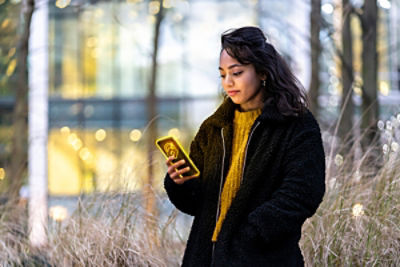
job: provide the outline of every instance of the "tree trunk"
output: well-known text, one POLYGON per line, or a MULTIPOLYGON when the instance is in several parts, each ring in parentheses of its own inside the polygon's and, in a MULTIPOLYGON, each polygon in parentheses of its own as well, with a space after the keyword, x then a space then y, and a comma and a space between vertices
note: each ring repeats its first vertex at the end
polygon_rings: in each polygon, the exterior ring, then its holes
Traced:
POLYGON ((35 10, 32 19, 30 42, 29 65, 29 120, 29 148, 28 152, 29 158, 28 162, 29 184, 29 239, 32 247, 42 249, 46 247, 47 243, 47 235, 48 207, 47 203, 48 191, 48 156, 47 152, 48 134, 48 87, 49 83, 48 50, 48 1, 35 2, 35 10))
POLYGON ((377 127, 377 122, 379 118, 379 105, 377 93, 377 62, 378 58, 377 51, 377 21, 378 17, 376 0, 365 0, 362 14, 360 15, 362 28, 362 42, 363 46, 362 53, 362 78, 363 82, 362 89, 362 100, 361 113, 362 117, 361 126, 361 135, 362 133, 361 145, 364 153, 368 151, 369 148, 374 147, 369 158, 371 161, 375 161, 376 157, 379 152, 377 148, 379 139, 379 135, 377 127))
MULTIPOLYGON (((352 7, 348 0, 342 0, 342 19, 343 23, 342 30, 342 46, 341 67, 342 85, 341 108, 341 114, 339 121, 338 134, 341 140, 341 145, 340 154, 348 156, 353 144, 353 122, 352 118, 354 113, 354 105, 352 100, 353 92, 352 86, 354 78, 353 73, 353 64, 352 41, 352 35, 350 23, 351 19, 352 7)), ((347 162, 353 162, 350 158, 347 162)))
MULTIPOLYGON (((158 68, 157 59, 159 45, 160 27, 164 16, 163 12, 164 12, 163 8, 162 1, 159 1, 160 5, 160 9, 158 13, 157 13, 154 31, 153 48, 151 77, 150 78, 148 100, 148 119, 149 117, 148 126, 148 156, 148 169, 147 180, 144 186, 144 203, 147 213, 153 217, 152 222, 158 215, 156 204, 156 199, 154 189, 153 155, 155 146, 154 142, 157 136, 157 125, 155 121, 151 121, 155 118, 157 111, 157 104, 156 93, 157 83, 156 85, 158 68)), ((151 233, 155 229, 156 225, 150 225, 149 230, 151 233)))
POLYGON ((321 18, 321 0, 311 0, 310 27, 310 31, 311 36, 310 40, 311 50, 311 78, 309 90, 310 105, 310 109, 313 114, 317 117, 319 116, 319 106, 318 101, 320 82, 319 74, 320 70, 319 58, 321 53, 321 48, 319 36, 320 32, 321 18))
POLYGON ((15 104, 13 114, 13 137, 11 157, 10 182, 9 191, 8 189, 10 199, 17 199, 26 174, 27 166, 27 127, 28 105, 27 101, 28 89, 28 84, 27 61, 31 20, 34 7, 34 0, 25 0, 22 5, 21 12, 23 27, 22 33, 18 41, 17 50, 17 58, 18 74, 17 85, 15 89, 15 104))

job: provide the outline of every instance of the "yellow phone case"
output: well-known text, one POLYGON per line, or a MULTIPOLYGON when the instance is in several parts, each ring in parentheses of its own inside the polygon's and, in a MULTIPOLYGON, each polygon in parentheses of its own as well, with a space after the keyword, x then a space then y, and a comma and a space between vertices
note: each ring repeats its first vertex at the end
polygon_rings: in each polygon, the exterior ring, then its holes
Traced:
POLYGON ((174 162, 184 159, 185 163, 184 167, 189 166, 190 170, 187 172, 181 175, 180 174, 181 178, 187 176, 199 176, 200 172, 182 146, 179 142, 178 140, 171 136, 165 136, 160 138, 155 141, 156 145, 160 150, 167 160, 170 156, 174 156, 175 158, 174 162))

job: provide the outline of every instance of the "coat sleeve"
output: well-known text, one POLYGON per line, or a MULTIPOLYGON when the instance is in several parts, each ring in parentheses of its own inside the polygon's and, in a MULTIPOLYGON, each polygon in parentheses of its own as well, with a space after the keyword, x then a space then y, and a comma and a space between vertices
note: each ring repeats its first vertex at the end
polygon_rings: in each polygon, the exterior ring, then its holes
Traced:
POLYGON ((284 239, 298 232, 305 220, 313 215, 321 202, 325 191, 325 157, 319 128, 315 128, 300 133, 290 141, 288 148, 288 152, 283 164, 284 175, 283 181, 279 188, 274 192, 271 199, 255 209, 248 217, 248 225, 254 234, 261 235, 264 241, 269 243, 284 239))
POLYGON ((189 180, 180 185, 176 184, 170 177, 167 172, 164 182, 164 186, 168 196, 170 200, 179 210, 192 216, 196 215, 196 211, 202 200, 201 185, 203 166, 203 154, 199 142, 200 137, 198 133, 192 142, 190 148, 190 157, 194 163, 198 168, 200 172, 200 176, 189 180))

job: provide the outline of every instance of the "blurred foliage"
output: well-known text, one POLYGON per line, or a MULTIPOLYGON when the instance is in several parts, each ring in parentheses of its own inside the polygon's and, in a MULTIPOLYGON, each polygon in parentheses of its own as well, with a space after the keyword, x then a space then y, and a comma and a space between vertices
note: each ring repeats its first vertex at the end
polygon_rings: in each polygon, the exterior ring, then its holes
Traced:
POLYGON ((0 122, 0 168, 4 168, 4 178, 0 182, 0 192, 6 191, 8 186, 8 181, 7 177, 9 169, 8 166, 10 162, 11 151, 12 129, 10 125, 12 124, 12 109, 9 102, 15 93, 13 89, 16 85, 17 77, 17 45, 19 34, 21 0, 0 0, 0 81, 0 98, 4 98, 7 102, 1 107, 0 122))
POLYGON ((12 89, 16 79, 17 57, 16 53, 16 49, 18 38, 19 17, 20 7, 21 6, 20 1, 16 0, 0 0, 0 32, 1 36, 0 41, 0 96, 8 96, 14 94, 12 89))

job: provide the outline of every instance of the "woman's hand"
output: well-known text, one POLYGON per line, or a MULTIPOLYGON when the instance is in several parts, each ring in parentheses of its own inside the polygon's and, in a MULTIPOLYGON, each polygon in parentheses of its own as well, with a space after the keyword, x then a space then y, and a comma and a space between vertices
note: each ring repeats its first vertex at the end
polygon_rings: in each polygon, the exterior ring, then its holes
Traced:
POLYGON ((174 163, 171 161, 175 159, 173 158, 175 157, 171 156, 167 159, 166 163, 168 167, 168 171, 167 171, 171 179, 177 184, 182 184, 186 181, 193 178, 198 177, 196 176, 183 176, 182 178, 179 176, 189 171, 190 169, 190 167, 186 167, 181 169, 178 168, 180 167, 184 165, 185 165, 185 161, 183 159, 177 162, 174 163))

